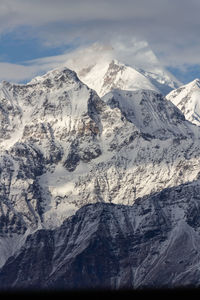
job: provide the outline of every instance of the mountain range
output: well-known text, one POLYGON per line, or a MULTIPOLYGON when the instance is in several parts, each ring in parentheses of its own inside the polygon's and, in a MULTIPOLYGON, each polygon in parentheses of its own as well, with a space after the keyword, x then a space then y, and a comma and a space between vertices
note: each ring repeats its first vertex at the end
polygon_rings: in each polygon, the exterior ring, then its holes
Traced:
POLYGON ((129 66, 100 51, 99 55, 88 64, 88 59, 73 57, 66 66, 52 70, 46 74, 35 78, 26 84, 15 84, 3 81, 0 86, 0 258, 0 290, 24 289, 45 290, 60 289, 131 289, 199 286, 199 250, 200 228, 199 218, 200 162, 200 136, 198 98, 200 85, 198 80, 183 86, 161 67, 156 73, 129 66))

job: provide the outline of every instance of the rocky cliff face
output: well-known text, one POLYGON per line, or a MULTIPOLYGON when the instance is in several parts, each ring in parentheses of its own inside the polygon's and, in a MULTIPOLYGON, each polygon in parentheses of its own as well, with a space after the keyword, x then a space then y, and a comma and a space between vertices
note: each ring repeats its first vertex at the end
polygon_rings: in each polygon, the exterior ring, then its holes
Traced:
POLYGON ((168 189, 149 197, 139 199, 131 206, 100 203, 87 205, 78 210, 75 215, 67 219, 59 228, 52 230, 39 230, 35 233, 28 236, 24 245, 14 256, 10 257, 0 272, 0 289, 53 289, 63 290, 94 289, 129 289, 184 287, 199 286, 200 238, 200 230, 198 216, 200 208, 199 203, 200 185, 196 183, 191 183, 168 189))

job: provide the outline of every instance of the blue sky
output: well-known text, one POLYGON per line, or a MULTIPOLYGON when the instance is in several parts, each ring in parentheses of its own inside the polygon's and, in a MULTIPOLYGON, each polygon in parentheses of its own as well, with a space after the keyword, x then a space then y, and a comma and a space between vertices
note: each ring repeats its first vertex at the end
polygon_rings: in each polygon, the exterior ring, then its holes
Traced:
MULTIPOLYGON (((11 63, 17 63, 22 64, 26 61, 36 59, 41 57, 58 55, 59 54, 64 50, 66 46, 52 47, 46 47, 42 45, 41 40, 35 37, 31 37, 21 38, 17 36, 18 32, 20 29, 19 27, 18 31, 14 31, 4 35, 3 34, 0 40, 0 62, 5 61, 11 63)), ((23 29, 20 30, 23 31, 23 29)))
POLYGON ((200 9, 200 0, 125 0, 121 1, 117 0, 75 0, 71 1, 67 0, 0 0, 0 80, 5 80, 17 82, 25 82, 36 75, 41 74, 56 66, 65 62, 66 55, 75 49, 89 45, 95 42, 106 43, 117 40, 123 37, 124 49, 129 47, 129 40, 134 38, 140 41, 146 41, 163 66, 176 76, 181 82, 186 83, 200 76, 200 39, 199 35, 200 21, 199 15, 200 9))
POLYGON ((183 83, 186 84, 189 82, 190 82, 197 78, 200 78, 200 66, 199 64, 196 64, 192 65, 183 65, 183 68, 173 67, 166 67, 166 69, 170 72, 178 79, 183 83))

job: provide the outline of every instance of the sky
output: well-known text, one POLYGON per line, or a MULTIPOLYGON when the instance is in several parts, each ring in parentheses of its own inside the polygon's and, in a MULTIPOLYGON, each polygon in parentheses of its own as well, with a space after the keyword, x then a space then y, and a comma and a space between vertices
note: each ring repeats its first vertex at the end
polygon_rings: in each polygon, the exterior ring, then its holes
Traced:
POLYGON ((199 33, 200 23, 199 13, 200 9, 200 0, 100 0, 20 0, 0 0, 0 81, 5 80, 13 82, 25 82, 49 70, 65 63, 67 57, 75 51, 97 42, 105 44, 111 44, 119 47, 121 56, 127 56, 127 63, 132 60, 137 66, 136 48, 143 43, 151 49, 162 65, 179 79, 182 83, 186 83, 196 78, 200 78, 200 37, 199 33))

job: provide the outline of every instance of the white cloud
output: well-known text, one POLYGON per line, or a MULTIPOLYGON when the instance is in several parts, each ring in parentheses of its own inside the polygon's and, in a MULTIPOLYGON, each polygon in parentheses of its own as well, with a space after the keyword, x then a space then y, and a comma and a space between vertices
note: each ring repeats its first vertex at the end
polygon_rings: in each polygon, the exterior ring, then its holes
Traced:
POLYGON ((30 81, 34 77, 45 73, 50 70, 64 65, 67 59, 69 54, 62 54, 62 55, 47 57, 42 58, 24 62, 24 64, 23 65, 17 64, 0 62, 0 81, 10 81, 14 83, 26 82, 30 81))
POLYGON ((1 61, 0 66, 0 81, 4 81, 3 80, 7 81, 18 82, 26 80, 33 77, 37 72, 37 67, 35 66, 25 66, 16 64, 8 63, 2 63, 1 61))
MULTIPOLYGON (((118 37, 125 37, 126 42, 123 45, 118 42, 118 47, 124 47, 123 52, 131 61, 131 52, 126 50, 126 47, 131 46, 128 40, 134 37, 147 41, 155 53, 161 60, 164 65, 169 66, 180 66, 184 64, 199 64, 200 43, 199 36, 200 20, 199 16, 200 6, 199 0, 107 0, 56 0, 1 0, 0 5, 0 34, 4 34, 10 30, 16 30, 18 35, 20 35, 20 26, 23 26, 23 35, 26 27, 29 35, 40 38, 42 43, 50 47, 74 43, 77 45, 85 45, 96 41, 107 42, 114 39, 117 46, 118 37)), ((132 56, 137 56, 137 60, 142 62, 142 52, 140 52, 140 59, 136 48, 132 56)), ((23 68, 28 75, 33 66, 23 68)), ((145 53, 147 56, 147 52, 143 46, 145 53)))
POLYGON ((87 47, 80 47, 77 49, 70 52, 65 52, 61 55, 45 57, 24 62, 23 65, 7 63, 0 63, 0 80, 5 80, 17 82, 27 81, 31 80, 35 76, 40 75, 50 70, 64 65, 78 72, 81 69, 86 67, 91 64, 94 64, 102 59, 117 59, 122 62, 129 65, 138 67, 150 71, 158 69, 162 66, 150 48, 147 42, 133 38, 128 41, 125 37, 121 38, 117 38, 110 41, 105 44, 95 43, 87 47))
POLYGON ((33 61, 28 62, 24 65, 9 63, 0 62, 0 81, 4 81, 2 80, 9 81, 15 83, 26 82, 30 81, 34 77, 38 75, 44 74, 46 72, 57 67, 61 66, 62 64, 65 60, 62 60, 62 54, 59 59, 59 57, 52 57, 52 59, 49 58, 33 61))

